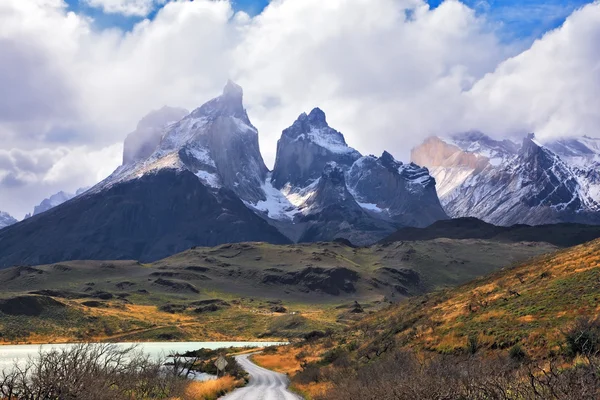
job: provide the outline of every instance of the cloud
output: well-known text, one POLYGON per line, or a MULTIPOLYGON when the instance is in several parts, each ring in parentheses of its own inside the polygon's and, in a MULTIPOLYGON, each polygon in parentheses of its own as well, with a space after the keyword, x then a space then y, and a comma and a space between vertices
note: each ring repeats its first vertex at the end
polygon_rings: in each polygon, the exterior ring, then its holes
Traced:
POLYGON ((82 146, 69 148, 63 147, 52 149, 38 149, 33 151, 13 150, 8 151, 0 150, 0 183, 2 208, 8 210, 17 217, 21 218, 43 199, 61 190, 73 192, 82 187, 91 186, 109 175, 120 162, 123 148, 122 144, 115 144, 110 146, 98 149, 82 146))
MULTIPOLYGON (((130 33, 116 29, 96 30, 89 17, 69 11, 63 0, 4 0, 0 2, 0 59, 9 60, 0 66, 0 85, 11 93, 0 100, 0 138, 4 152, 0 152, 0 209, 21 215, 54 190, 74 190, 102 178, 119 164, 121 142, 147 112, 168 105, 193 109, 218 94, 229 76, 245 87, 245 100, 251 120, 260 132, 261 147, 268 165, 273 163, 277 139, 299 114, 318 106, 326 110, 330 124, 344 133, 348 143, 367 154, 388 150, 401 159, 407 159, 410 148, 429 135, 477 128, 502 137, 536 130, 543 137, 576 134, 597 134, 600 84, 599 77, 600 5, 598 1, 574 13, 563 27, 546 35, 522 52, 522 43, 507 43, 496 30, 498 24, 456 0, 448 0, 433 10, 422 0, 273 0, 261 14, 253 17, 234 10, 230 1, 168 1, 151 20, 140 21, 130 33)), ((157 5, 157 1, 87 0, 105 11, 145 16, 157 5)))
POLYGON ((570 16, 562 27, 547 34, 522 53, 501 63, 496 70, 479 81, 467 95, 469 114, 466 119, 473 126, 500 135, 515 133, 534 132, 541 138, 550 138, 573 135, 583 135, 600 136, 600 99, 597 94, 600 89, 600 4, 596 2, 577 11, 570 16))
POLYGON ((101 8, 105 13, 112 14, 122 14, 126 16, 132 16, 145 17, 155 10, 157 6, 164 4, 167 0, 79 0, 84 2, 91 7, 101 8))

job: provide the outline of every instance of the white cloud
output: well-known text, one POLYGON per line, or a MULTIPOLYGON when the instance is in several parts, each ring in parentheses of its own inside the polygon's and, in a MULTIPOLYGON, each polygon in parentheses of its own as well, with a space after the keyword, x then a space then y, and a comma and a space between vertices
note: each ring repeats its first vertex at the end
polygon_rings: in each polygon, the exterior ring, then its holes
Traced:
POLYGON ((563 27, 548 33, 524 52, 504 62, 493 72, 478 82, 468 95, 468 119, 473 126, 500 135, 513 133, 534 132, 543 139, 568 135, 583 135, 600 136, 600 46, 600 2, 596 2, 577 11, 569 17, 563 27))
MULTIPOLYGON (((245 89, 245 99, 251 119, 260 130, 261 146, 267 163, 272 165, 278 136, 300 113, 318 105, 327 112, 330 124, 344 133, 348 142, 364 153, 380 153, 385 149, 405 160, 411 147, 430 134, 441 134, 464 129, 480 129, 500 135, 537 131, 544 136, 587 133, 597 135, 600 83, 599 73, 600 3, 590 5, 572 15, 564 27, 547 35, 519 55, 519 47, 499 42, 494 24, 456 0, 448 0, 433 11, 423 0, 273 0, 264 12, 256 17, 234 12, 229 1, 169 1, 152 20, 144 20, 126 34, 116 29, 96 31, 87 17, 69 12, 62 0, 1 0, 0 5, 0 59, 0 86, 9 92, 0 101, 0 141, 5 152, 21 151, 37 160, 30 169, 17 169, 13 162, 4 169, 0 152, 0 179, 11 179, 11 190, 0 184, 0 209, 23 215, 51 189, 74 190, 104 176, 119 163, 118 150, 125 136, 147 112, 167 104, 192 109, 219 93, 227 78, 235 78, 245 89), (52 154, 44 162, 38 152, 52 154)), ((145 15, 157 1, 88 0, 108 11, 145 15)))
POLYGON ((164 4, 166 0, 80 0, 92 7, 101 8, 105 13, 122 14, 128 16, 137 16, 144 17, 151 13, 159 5, 164 4))

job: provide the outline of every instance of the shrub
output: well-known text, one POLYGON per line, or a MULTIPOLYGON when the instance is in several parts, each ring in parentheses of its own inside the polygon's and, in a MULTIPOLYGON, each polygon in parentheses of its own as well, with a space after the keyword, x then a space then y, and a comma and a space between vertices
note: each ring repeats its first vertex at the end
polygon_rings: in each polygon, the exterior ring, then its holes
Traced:
POLYGON ((525 351, 519 343, 517 343, 510 348, 509 353, 510 358, 517 361, 522 361, 526 359, 527 355, 525 351))
POLYGON ((124 349, 113 345, 81 344, 62 350, 53 350, 45 353, 40 352, 36 359, 30 359, 25 366, 16 367, 11 371, 2 371, 0 377, 0 398, 15 399, 69 399, 104 400, 128 400, 133 398, 156 399, 164 399, 181 393, 187 383, 185 371, 175 368, 164 369, 162 362, 149 360, 150 358, 136 351, 134 347, 124 349))
POLYGON ((591 319, 581 318, 575 324, 572 328, 565 333, 566 349, 568 356, 585 355, 596 355, 600 350, 600 321, 591 319))
POLYGON ((278 351, 278 346, 268 346, 264 348, 263 351, 264 354, 276 354, 278 351))
POLYGON ((472 334, 471 336, 470 334, 467 340, 467 352, 470 354, 476 354, 479 349, 479 343, 478 339, 476 335, 472 334))

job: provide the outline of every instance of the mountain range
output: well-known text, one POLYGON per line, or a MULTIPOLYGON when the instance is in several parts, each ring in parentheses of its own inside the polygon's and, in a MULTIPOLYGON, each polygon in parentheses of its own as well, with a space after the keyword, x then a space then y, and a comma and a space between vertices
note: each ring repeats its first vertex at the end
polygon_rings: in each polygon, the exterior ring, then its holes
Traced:
MULTIPOLYGON (((221 95, 191 112, 178 108, 164 107, 147 115, 125 141, 122 165, 107 178, 90 189, 83 189, 74 194, 61 192, 41 202, 31 217, 19 223, 5 213, 0 214, 0 228, 12 225, 0 231, 0 266, 41 264, 78 259, 133 259, 153 261, 196 246, 211 246, 235 242, 266 242, 277 244, 345 239, 356 245, 369 245, 380 240, 421 233, 410 228, 423 228, 450 218, 473 217, 497 226, 540 225, 563 223, 600 224, 600 140, 587 137, 556 140, 542 144, 531 133, 521 141, 495 140, 479 132, 460 133, 447 138, 431 137, 411 151, 411 163, 401 163, 385 150, 381 156, 364 155, 347 144, 342 133, 329 126, 325 113, 319 107, 301 115, 283 132, 277 144, 276 160, 272 171, 266 167, 259 148, 258 131, 252 124, 244 107, 242 88, 229 80, 221 95)), ((498 231, 485 226, 479 226, 485 232, 498 231)))
POLYGON ((277 145, 277 155, 273 172, 266 167, 259 149, 257 129, 253 126, 244 108, 242 88, 230 81, 225 87, 223 93, 190 113, 180 109, 164 108, 147 116, 126 139, 122 165, 106 179, 78 196, 44 212, 0 231, 0 266, 41 264, 76 259, 133 259, 151 261, 197 246, 211 246, 223 243, 257 241, 280 244, 345 238, 357 244, 369 244, 381 239, 403 226, 423 227, 447 216, 438 199, 434 180, 426 169, 413 164, 404 164, 385 151, 381 157, 365 156, 347 145, 342 134, 329 126, 324 112, 317 107, 308 114, 303 113, 283 134, 277 145))
POLYGON ((474 217, 496 225, 508 226, 516 224, 536 225, 569 222, 592 224, 600 224, 600 176, 598 170, 600 163, 600 140, 587 137, 555 140, 542 144, 536 139, 534 134, 529 134, 519 143, 509 140, 497 141, 479 132, 470 132, 452 136, 448 138, 432 137, 413 150, 411 156, 412 161, 429 168, 437 183, 437 192, 446 212, 451 218, 474 217))

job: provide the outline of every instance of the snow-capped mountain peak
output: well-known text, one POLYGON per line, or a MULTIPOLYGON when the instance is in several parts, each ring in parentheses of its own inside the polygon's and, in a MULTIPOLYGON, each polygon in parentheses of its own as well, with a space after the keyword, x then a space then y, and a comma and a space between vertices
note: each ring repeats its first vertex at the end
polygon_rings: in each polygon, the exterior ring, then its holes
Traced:
POLYGON ((0 211, 0 229, 2 229, 18 222, 16 219, 6 212, 0 211))
POLYGON ((312 143, 331 153, 342 154, 349 154, 358 153, 354 149, 348 146, 342 134, 330 127, 327 122, 325 113, 320 108, 315 108, 308 114, 302 113, 290 128, 286 129, 283 133, 283 135, 295 141, 307 141, 312 143))
POLYGON ((348 146, 342 134, 328 125, 325 114, 321 109, 315 108, 308 114, 303 112, 291 126, 283 131, 277 146, 277 154, 272 178, 273 186, 280 189, 288 185, 294 190, 300 190, 320 178, 326 164, 330 162, 336 162, 342 169, 347 170, 361 156, 359 152, 348 146))
POLYGON ((93 190, 97 191, 118 183, 139 178, 144 175, 163 169, 188 170, 197 176, 204 185, 215 190, 223 187, 233 191, 243 200, 253 203, 264 201, 266 197, 262 187, 268 171, 260 153, 258 141, 258 131, 251 123, 243 106, 243 91, 241 87, 229 80, 221 95, 207 102, 174 124, 170 125, 156 149, 147 159, 119 169, 93 190))

